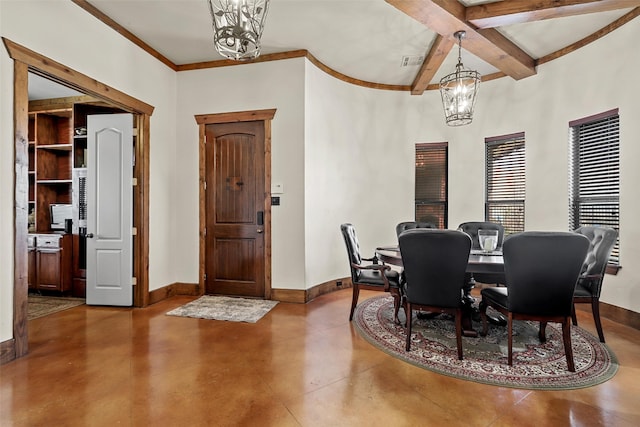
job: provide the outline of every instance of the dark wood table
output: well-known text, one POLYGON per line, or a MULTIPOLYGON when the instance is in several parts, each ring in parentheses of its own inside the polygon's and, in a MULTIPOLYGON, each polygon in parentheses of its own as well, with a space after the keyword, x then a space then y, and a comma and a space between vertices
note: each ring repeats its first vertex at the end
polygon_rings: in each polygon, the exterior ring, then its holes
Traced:
MULTIPOLYGON (((471 274, 476 273, 481 273, 504 274, 504 262, 502 252, 498 251, 490 253, 485 253, 481 251, 472 250, 469 257, 466 272, 471 274)), ((471 295, 472 284, 466 283, 463 287, 463 294, 462 298, 463 306, 463 336, 477 337, 478 333, 472 328, 472 319, 477 316, 477 308, 475 305, 475 300, 471 295)), ((398 246, 384 246, 376 248, 376 256, 384 263, 402 267, 402 258, 398 246)), ((497 323, 504 324, 504 319, 490 319, 497 323)))

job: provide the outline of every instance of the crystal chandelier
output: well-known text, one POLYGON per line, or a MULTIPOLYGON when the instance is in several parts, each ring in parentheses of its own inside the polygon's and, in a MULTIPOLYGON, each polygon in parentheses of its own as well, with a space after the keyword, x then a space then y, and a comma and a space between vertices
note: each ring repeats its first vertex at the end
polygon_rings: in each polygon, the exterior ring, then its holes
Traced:
POLYGON ((235 60, 249 60, 257 58, 260 53, 260 41, 270 0, 207 0, 211 14, 214 34, 214 43, 217 51, 224 57, 235 60))
POLYGON ((446 123, 450 126, 459 126, 468 124, 472 122, 475 103, 481 77, 479 73, 475 71, 464 69, 461 59, 461 40, 465 37, 466 31, 457 31, 454 35, 458 40, 458 62, 454 72, 442 78, 440 82, 440 91, 442 99, 446 123))

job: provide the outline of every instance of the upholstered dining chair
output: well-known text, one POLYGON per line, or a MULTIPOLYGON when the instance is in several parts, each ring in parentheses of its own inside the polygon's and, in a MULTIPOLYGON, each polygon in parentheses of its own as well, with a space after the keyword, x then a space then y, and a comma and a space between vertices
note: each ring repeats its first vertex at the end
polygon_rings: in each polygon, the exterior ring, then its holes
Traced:
POLYGON ((604 343, 605 341, 600 318, 599 307, 599 300, 606 268, 610 254, 617 240, 617 231, 611 228, 588 226, 583 226, 574 231, 585 236, 590 240, 589 250, 583 265, 583 268, 574 293, 574 304, 572 315, 573 324, 577 326, 577 319, 575 313, 575 303, 591 303, 592 313, 600 342, 604 343))
POLYGON ((360 253, 359 243, 355 229, 353 225, 349 223, 341 224, 341 230, 345 243, 348 255, 353 289, 352 302, 349 319, 351 321, 358 301, 360 289, 389 292, 394 297, 394 321, 399 324, 398 313, 401 302, 401 298, 399 284, 399 273, 391 268, 387 265, 379 264, 376 256, 369 258, 363 258, 360 253), (363 261, 367 261, 371 264, 364 264, 363 261))
POLYGON ((435 224, 428 222, 405 221, 407 222, 402 222, 396 225, 396 233, 398 237, 403 232, 410 229, 422 228, 435 229, 438 227, 435 224))
POLYGON ((539 338, 542 343, 546 340, 546 323, 551 322, 561 323, 565 354, 569 371, 575 372, 571 339, 571 317, 573 305, 573 295, 589 246, 589 240, 584 236, 577 233, 565 232, 535 232, 531 231, 511 235, 504 241, 503 252, 506 283, 506 287, 490 287, 481 290, 480 313, 483 325, 482 336, 486 335, 488 331, 486 309, 490 306, 507 316, 508 340, 508 365, 513 365, 512 341, 514 320, 531 320, 540 322, 539 338))
POLYGON ((471 246, 471 240, 467 234, 453 230, 413 229, 401 233, 399 237, 399 244, 404 268, 403 293, 403 300, 406 317, 406 351, 410 351, 411 341, 413 309, 427 310, 433 313, 445 313, 452 314, 455 318, 456 338, 458 358, 463 360, 462 339, 462 288, 471 246))

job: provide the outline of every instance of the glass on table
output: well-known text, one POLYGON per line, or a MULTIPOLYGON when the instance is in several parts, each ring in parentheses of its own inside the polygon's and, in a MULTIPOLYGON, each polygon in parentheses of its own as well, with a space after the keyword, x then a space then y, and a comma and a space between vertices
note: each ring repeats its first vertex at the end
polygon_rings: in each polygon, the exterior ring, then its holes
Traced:
POLYGON ((480 248, 485 252, 492 252, 496 250, 498 245, 498 237, 499 235, 498 230, 494 230, 478 229, 478 237, 480 248))

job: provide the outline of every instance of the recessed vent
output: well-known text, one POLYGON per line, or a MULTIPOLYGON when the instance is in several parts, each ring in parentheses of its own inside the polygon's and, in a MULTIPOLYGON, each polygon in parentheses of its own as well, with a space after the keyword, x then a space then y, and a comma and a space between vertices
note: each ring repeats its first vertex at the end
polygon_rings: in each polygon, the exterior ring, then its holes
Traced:
POLYGON ((424 61, 424 56, 420 55, 421 56, 403 56, 402 58, 401 67, 416 66, 422 65, 424 61))

